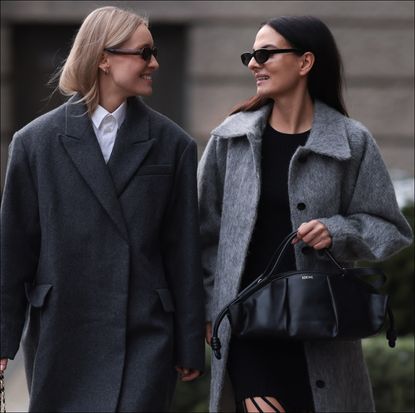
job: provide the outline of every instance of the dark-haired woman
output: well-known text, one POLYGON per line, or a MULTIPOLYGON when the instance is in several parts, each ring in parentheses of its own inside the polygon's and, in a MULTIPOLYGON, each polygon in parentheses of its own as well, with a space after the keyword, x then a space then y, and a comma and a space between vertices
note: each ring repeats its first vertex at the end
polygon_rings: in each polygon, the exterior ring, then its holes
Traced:
MULTIPOLYGON (((282 17, 267 21, 258 32, 251 53, 244 53, 241 57, 254 76, 257 87, 257 95, 234 111, 225 121, 214 130, 199 165, 199 198, 207 306, 207 342, 211 336, 211 323, 222 308, 263 271, 275 248, 290 231, 297 230, 298 234, 280 270, 306 269, 313 270, 330 270, 332 265, 317 252, 328 247, 338 259, 349 266, 360 259, 381 260, 407 246, 412 240, 411 229, 399 210, 391 181, 374 139, 364 126, 348 117, 342 97, 342 82, 341 61, 333 36, 324 23, 314 17, 282 17)), ((370 382, 359 342, 293 342, 270 339, 241 340, 231 336, 228 324, 221 331, 223 359, 212 361, 211 411, 234 411, 235 407, 249 412, 304 411, 333 412, 374 411, 370 382)))

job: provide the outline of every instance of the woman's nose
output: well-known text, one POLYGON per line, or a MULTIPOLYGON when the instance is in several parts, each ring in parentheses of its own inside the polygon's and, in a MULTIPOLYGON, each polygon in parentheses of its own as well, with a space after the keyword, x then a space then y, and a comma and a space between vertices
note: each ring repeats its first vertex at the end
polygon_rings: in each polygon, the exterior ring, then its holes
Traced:
POLYGON ((252 57, 248 64, 248 68, 251 70, 252 70, 259 67, 259 65, 255 59, 256 58, 252 57))
POLYGON ((154 70, 157 70, 159 68, 159 64, 155 56, 153 54, 152 56, 148 65, 148 66, 154 70))

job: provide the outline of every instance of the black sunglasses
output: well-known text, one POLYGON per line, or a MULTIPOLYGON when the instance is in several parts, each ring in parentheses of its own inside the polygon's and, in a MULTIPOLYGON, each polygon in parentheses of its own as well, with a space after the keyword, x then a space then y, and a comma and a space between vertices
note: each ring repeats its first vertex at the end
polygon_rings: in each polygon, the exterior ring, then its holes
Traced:
POLYGON ((253 57, 257 63, 262 64, 266 62, 270 57, 270 56, 274 54, 289 53, 294 52, 292 53, 303 54, 299 49, 291 48, 285 49, 258 49, 251 53, 247 52, 242 54, 241 57, 242 63, 247 67, 249 63, 253 57))
POLYGON ((157 57, 158 51, 159 50, 155 47, 146 47, 137 50, 125 49, 110 48, 106 48, 103 50, 113 54, 126 55, 137 55, 141 56, 143 60, 148 61, 150 60, 152 56, 157 57))

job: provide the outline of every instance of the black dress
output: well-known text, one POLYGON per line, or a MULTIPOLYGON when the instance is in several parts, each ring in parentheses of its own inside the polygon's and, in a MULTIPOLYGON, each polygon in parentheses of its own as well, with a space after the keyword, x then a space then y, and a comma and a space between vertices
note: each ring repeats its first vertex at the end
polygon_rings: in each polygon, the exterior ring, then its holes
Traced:
MULTIPOLYGON (((259 396, 276 398, 286 411, 313 411, 313 403, 311 389, 309 383, 303 343, 298 342, 270 339, 243 339, 231 337, 227 368, 233 386, 238 409, 242 400, 259 396)), ((283 134, 267 125, 262 138, 261 185, 261 193, 258 209, 257 219, 248 252, 240 289, 242 289, 252 282, 265 268, 279 243, 292 231, 288 198, 288 169, 291 158, 299 145, 305 145, 309 132, 298 134, 283 134)), ((279 269, 283 271, 296 269, 294 250, 291 245, 279 269)))

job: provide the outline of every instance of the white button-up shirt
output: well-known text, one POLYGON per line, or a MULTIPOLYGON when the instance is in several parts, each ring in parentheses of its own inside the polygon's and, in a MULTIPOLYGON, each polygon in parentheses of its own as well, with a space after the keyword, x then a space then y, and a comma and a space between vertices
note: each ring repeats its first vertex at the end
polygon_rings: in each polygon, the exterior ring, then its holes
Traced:
POLYGON ((125 118, 126 112, 126 102, 124 102, 112 113, 108 112, 106 109, 99 105, 92 115, 92 121, 94 130, 105 161, 107 163, 110 157, 115 141, 118 130, 125 118))

